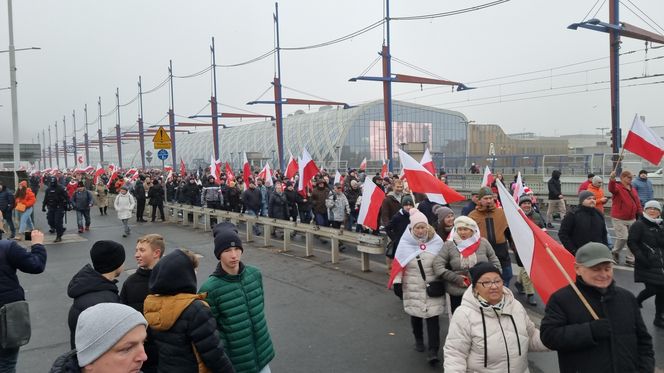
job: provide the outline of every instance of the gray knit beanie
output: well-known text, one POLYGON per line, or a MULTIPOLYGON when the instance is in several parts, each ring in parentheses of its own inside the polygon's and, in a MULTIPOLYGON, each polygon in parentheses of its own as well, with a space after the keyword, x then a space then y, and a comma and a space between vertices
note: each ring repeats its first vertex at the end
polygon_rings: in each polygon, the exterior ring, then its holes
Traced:
POLYGON ((586 190, 579 192, 579 205, 581 205, 587 198, 592 197, 595 195, 591 192, 586 190))
POLYGON ((141 313, 130 307, 119 303, 100 303, 83 311, 78 318, 75 334, 75 343, 79 367, 83 367, 92 363, 113 347, 114 345, 136 326, 143 325, 147 327, 148 323, 141 313))
POLYGON ((649 200, 651 201, 646 202, 643 208, 645 209, 643 210, 650 208, 654 208, 660 211, 661 213, 662 209, 661 205, 658 201, 654 200, 649 200))

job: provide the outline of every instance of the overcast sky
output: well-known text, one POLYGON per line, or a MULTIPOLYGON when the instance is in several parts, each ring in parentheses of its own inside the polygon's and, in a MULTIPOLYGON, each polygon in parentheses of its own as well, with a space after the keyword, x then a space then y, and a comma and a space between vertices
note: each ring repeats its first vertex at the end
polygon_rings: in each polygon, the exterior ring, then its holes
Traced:
MULTIPOLYGON (((77 128, 83 128, 83 107, 87 104, 90 123, 98 117, 97 100, 101 96, 103 114, 110 112, 115 104, 115 89, 119 88, 121 105, 136 97, 138 76, 142 75, 144 92, 155 87, 167 77, 169 60, 173 60, 174 75, 182 76, 203 70, 211 64, 209 45, 215 36, 218 65, 239 63, 272 50, 274 1, 74 0, 13 0, 15 48, 38 46, 42 50, 17 52, 19 117, 22 141, 30 141, 41 130, 66 116, 68 132, 71 132, 72 110, 76 111, 77 128)), ((444 18, 391 22, 392 56, 444 78, 466 83, 479 89, 455 93, 448 87, 393 84, 394 98, 459 111, 478 123, 496 123, 509 132, 531 131, 541 135, 599 133, 598 127, 610 127, 609 60, 608 35, 587 30, 566 30, 568 24, 582 20, 596 0, 554 1, 513 0, 487 9, 444 18), (513 76, 536 71, 540 73, 513 76)), ((374 62, 384 37, 382 26, 347 41, 322 48, 299 51, 281 51, 282 85, 328 99, 356 104, 382 98, 381 84, 374 82, 347 82, 374 62)), ((285 0, 279 3, 281 47, 298 47, 328 41, 360 29, 383 18, 383 0, 285 0)), ((220 103, 273 116, 273 105, 245 106, 269 88, 274 74, 274 59, 270 57, 246 66, 216 69, 220 103)), ((664 125, 663 95, 664 83, 626 87, 621 92, 621 123, 626 132, 635 113, 646 116, 648 125, 664 125)), ((622 79, 664 73, 664 59, 644 60, 664 55, 664 48, 644 50, 644 42, 622 38, 622 52, 636 51, 621 57, 622 79)), ((211 72, 198 77, 174 80, 176 114, 184 117, 195 114, 205 107, 211 94, 211 72)), ((391 0, 391 17, 419 15, 459 9, 489 1, 450 1, 391 0)), ((143 97, 145 122, 167 124, 168 85, 143 97)), ((637 6, 650 16, 644 20, 664 26, 664 0, 625 0, 626 4, 638 13, 637 6)), ((0 142, 10 142, 11 118, 10 90, 0 90, 0 142)), ((7 0, 0 4, 0 50, 8 47, 7 0)), ((137 102, 121 108, 121 125, 128 128, 135 124, 138 113, 137 102)), ((0 53, 0 88, 9 87, 8 53, 0 53)), ((623 5, 620 20, 653 30, 623 5)), ((425 75, 395 61, 392 69, 394 73, 425 75)), ((627 85, 664 81, 663 76, 622 82, 627 85)), ((116 124, 116 115, 103 118, 105 132, 116 124)), ((284 97, 310 97, 284 87, 284 97)), ((608 9, 605 3, 596 17, 608 22, 608 9)), ((308 107, 285 106, 284 114, 308 107)), ((380 62, 366 75, 380 75, 380 62)), ((272 99, 272 90, 262 97, 272 99)), ((222 111, 238 111, 222 106, 222 111)))

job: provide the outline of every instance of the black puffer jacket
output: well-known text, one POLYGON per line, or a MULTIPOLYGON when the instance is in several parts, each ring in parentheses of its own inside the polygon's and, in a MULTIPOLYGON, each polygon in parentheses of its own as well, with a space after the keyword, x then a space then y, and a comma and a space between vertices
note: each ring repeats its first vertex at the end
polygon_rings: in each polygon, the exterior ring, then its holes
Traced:
POLYGON ((284 192, 285 197, 286 196, 288 207, 288 216, 291 217, 297 217, 298 215, 297 198, 298 193, 294 190, 290 190, 286 189, 284 192))
POLYGON ((260 191, 256 188, 247 188, 242 194, 242 202, 244 206, 245 210, 251 210, 249 211, 259 212, 261 208, 262 199, 260 191))
POLYGON ((156 206, 163 205, 165 196, 163 187, 159 184, 155 184, 149 189, 148 194, 148 198, 150 199, 149 204, 152 206, 156 206))
POLYGON ((607 238, 607 231, 604 218, 598 210, 592 207, 582 206, 579 206, 569 211, 562 220, 560 229, 558 234, 561 242, 565 248, 573 254, 575 254, 578 248, 589 242, 599 242, 608 245, 607 238))
POLYGON ((31 251, 28 252, 15 241, 11 240, 0 240, 0 306, 25 299, 24 289, 20 285, 19 280, 16 274, 17 269, 25 273, 38 274, 43 272, 45 268, 47 257, 46 249, 43 245, 39 244, 32 245, 31 251))
POLYGON ((543 343, 549 348, 558 352, 559 369, 561 373, 575 372, 594 373, 653 372, 655 363, 652 340, 644 323, 634 295, 630 292, 611 283, 605 294, 600 293, 597 288, 587 285, 581 278, 577 278, 576 285, 598 315, 600 319, 609 319, 611 328, 610 337, 603 339, 596 339, 591 329, 592 317, 572 288, 567 286, 555 292, 548 301, 540 328, 540 336, 543 343))
POLYGON ((121 303, 118 295, 117 280, 111 281, 104 277, 98 272, 94 270, 90 264, 86 264, 78 273, 74 275, 68 286, 67 295, 75 300, 69 310, 68 321, 70 332, 70 340, 71 348, 75 349, 74 337, 77 321, 81 312, 88 308, 100 303, 121 303))
POLYGON ((630 227, 627 244, 634 255, 636 260, 635 265, 634 278, 635 282, 641 282, 660 286, 664 286, 664 227, 649 220, 643 216, 630 227))
POLYGON ((194 350, 194 346, 205 366, 213 373, 235 373, 234 369, 224 350, 217 328, 216 322, 208 305, 203 300, 205 296, 196 294, 196 276, 190 259, 180 250, 176 250, 162 258, 154 268, 150 280, 150 290, 153 295, 148 296, 144 306, 145 316, 149 323, 152 335, 159 349, 158 369, 159 373, 199 373, 199 366, 194 350))
POLYGON ((72 350, 58 357, 51 368, 50 373, 79 373, 83 371, 78 365, 77 355, 76 350, 72 350))
POLYGON ((268 216, 271 218, 286 220, 288 220, 288 202, 285 194, 283 193, 272 192, 269 198, 268 207, 268 216))

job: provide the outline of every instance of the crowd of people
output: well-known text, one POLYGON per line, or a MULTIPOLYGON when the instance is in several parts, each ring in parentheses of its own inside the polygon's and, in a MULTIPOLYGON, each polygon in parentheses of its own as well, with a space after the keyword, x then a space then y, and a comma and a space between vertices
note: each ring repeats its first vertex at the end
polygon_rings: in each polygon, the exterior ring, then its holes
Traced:
MULTIPOLYGON (((639 181, 633 181, 630 171, 609 174, 608 196, 603 195, 602 178, 591 174, 578 189, 579 205, 567 208, 560 181, 561 173, 556 169, 548 183, 548 210, 541 214, 536 197, 526 188, 517 203, 536 227, 552 229, 556 213, 561 217, 559 237, 562 244, 576 259, 576 285, 597 315, 584 309, 571 285, 556 292, 549 301, 540 331, 531 322, 522 304, 537 305, 535 288, 517 253, 495 183, 506 183, 499 173, 491 185, 478 188, 458 217, 450 206, 435 204, 424 194, 414 193, 399 175, 372 176, 350 168, 340 181, 322 169, 303 193, 297 192, 298 176, 288 180, 278 171, 267 181, 256 172, 251 175, 212 175, 208 169, 185 175, 166 174, 156 170, 125 177, 121 172, 113 181, 103 174, 95 184, 89 174, 64 174, 45 177, 33 176, 45 183, 43 209, 48 209, 48 223, 58 242, 63 234, 62 216, 75 208, 79 234, 89 231, 91 207, 98 206, 100 215, 106 215, 109 195, 115 193, 114 206, 125 237, 131 234, 130 221, 145 222, 145 204, 152 206, 151 219, 154 223, 158 211, 163 222, 165 201, 345 229, 372 234, 386 234, 389 239, 385 252, 392 290, 401 299, 405 313, 409 315, 417 352, 426 352, 426 362, 439 365, 442 344, 445 372, 526 372, 528 351, 558 351, 560 371, 653 371, 654 365, 652 341, 639 311, 643 301, 655 295, 655 326, 664 328, 664 229, 661 216, 662 207, 655 199, 645 171, 639 173, 639 181), (364 183, 371 181, 385 192, 375 231, 357 222, 364 183), (636 297, 614 283, 613 266, 620 263, 620 252, 627 247, 626 265, 635 266, 635 281, 645 283, 645 289, 636 297), (604 219, 604 206, 610 197, 615 242, 611 242, 604 219), (447 312, 451 318, 446 340, 441 342, 439 317, 447 312), (436 293, 434 283, 441 283, 446 295, 436 293), (602 359, 611 350, 615 359, 602 359), (520 271, 513 274, 513 260, 520 271)), ((114 241, 98 241, 90 251, 92 262, 74 276, 67 292, 74 300, 69 320, 72 349, 79 347, 77 322, 95 303, 125 303, 145 316, 130 327, 147 326, 146 353, 137 357, 145 371, 199 371, 192 367, 204 364, 213 371, 262 372, 274 355, 264 317, 262 301, 236 304, 242 292, 263 298, 260 271, 241 262, 243 248, 236 228, 225 223, 214 226, 214 255, 220 261, 216 271, 197 293, 195 279, 196 257, 181 249, 162 258, 165 248, 162 237, 151 235, 139 238, 136 249, 139 270, 126 281, 120 293, 114 283, 124 264, 124 249, 114 241), (250 357, 245 356, 248 347, 232 342, 250 331, 263 348, 250 357), (186 334, 196 324, 218 326, 202 330, 194 336, 186 334)), ((0 211, 9 216, 21 200, 25 208, 20 218, 19 233, 31 230, 32 222, 27 219, 39 188, 39 180, 34 191, 24 182, 14 195, 0 185, 0 211)), ((58 366, 66 367, 76 356, 75 352, 62 357, 58 366)), ((254 234, 261 235, 260 227, 254 225, 254 234)))

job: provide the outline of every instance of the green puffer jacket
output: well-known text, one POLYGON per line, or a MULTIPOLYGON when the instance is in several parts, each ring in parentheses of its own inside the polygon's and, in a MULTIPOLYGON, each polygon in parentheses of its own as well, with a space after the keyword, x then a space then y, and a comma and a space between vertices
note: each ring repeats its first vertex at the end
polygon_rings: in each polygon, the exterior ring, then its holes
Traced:
POLYGON ((273 358, 275 354, 264 314, 264 299, 261 273, 257 268, 240 264, 240 271, 238 275, 232 275, 225 272, 218 263, 216 270, 201 287, 200 292, 208 294, 207 299, 217 323, 220 335, 225 349, 237 373, 257 373, 267 365, 273 358))

